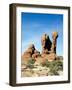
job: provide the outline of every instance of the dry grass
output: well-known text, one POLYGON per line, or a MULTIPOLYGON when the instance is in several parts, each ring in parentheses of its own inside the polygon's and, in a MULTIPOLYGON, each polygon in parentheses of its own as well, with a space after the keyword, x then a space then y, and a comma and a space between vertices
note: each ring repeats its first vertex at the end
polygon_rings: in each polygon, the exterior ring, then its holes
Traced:
POLYGON ((27 64, 24 64, 24 62, 22 62, 22 67, 21 76, 24 77, 30 77, 39 76, 37 77, 42 76, 47 76, 58 75, 62 75, 63 71, 63 60, 55 60, 50 62, 47 60, 46 59, 44 63, 43 64, 41 58, 37 58, 39 59, 36 61, 33 59, 28 60, 27 64))

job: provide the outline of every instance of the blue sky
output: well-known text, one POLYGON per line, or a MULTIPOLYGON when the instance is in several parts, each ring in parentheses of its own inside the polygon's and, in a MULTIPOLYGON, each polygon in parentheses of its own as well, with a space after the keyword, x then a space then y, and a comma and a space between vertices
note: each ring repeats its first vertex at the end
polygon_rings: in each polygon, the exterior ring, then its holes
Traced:
POLYGON ((40 13, 42 14, 38 13, 26 13, 22 12, 21 15, 21 30, 22 38, 21 36, 22 43, 21 47, 22 51, 22 53, 27 49, 30 44, 34 44, 37 50, 39 50, 41 52, 42 51, 41 40, 41 36, 45 33, 47 33, 49 35, 51 42, 52 40, 52 33, 53 31, 57 31, 59 35, 58 39, 57 40, 57 55, 63 55, 63 15, 61 14, 46 14, 40 13))

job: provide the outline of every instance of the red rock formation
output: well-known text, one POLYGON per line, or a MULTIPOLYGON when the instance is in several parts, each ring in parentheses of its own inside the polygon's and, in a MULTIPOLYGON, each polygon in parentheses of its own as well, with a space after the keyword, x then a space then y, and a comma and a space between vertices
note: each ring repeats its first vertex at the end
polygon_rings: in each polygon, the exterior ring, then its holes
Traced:
POLYGON ((56 46, 57 42, 58 34, 57 32, 53 32, 52 35, 52 40, 53 38, 52 44, 51 51, 56 54, 56 48, 57 44, 56 46))
POLYGON ((47 34, 43 34, 45 35, 42 35, 41 39, 42 47, 42 55, 44 53, 48 54, 51 49, 51 46, 52 44, 48 35, 47 34))
POLYGON ((34 45, 32 43, 24 53, 22 56, 22 60, 29 60, 31 58, 35 59, 36 58, 39 56, 40 56, 40 52, 36 50, 34 45))
POLYGON ((24 53, 22 56, 22 60, 29 60, 31 58, 35 59, 36 61, 38 57, 42 58, 43 61, 43 58, 45 62, 46 59, 49 61, 55 60, 56 58, 56 46, 58 45, 56 45, 58 34, 57 32, 53 32, 52 35, 53 42, 52 40, 52 43, 48 35, 46 34, 42 35, 41 40, 42 47, 42 51, 41 55, 40 52, 36 50, 34 44, 31 44, 28 48, 24 53))
POLYGON ((58 34, 57 32, 53 32, 52 35, 52 37, 53 41, 51 42, 48 35, 46 34, 45 34, 41 37, 42 49, 42 55, 41 56, 46 59, 49 60, 55 60, 56 58, 56 45, 58 34))
POLYGON ((40 56, 40 52, 36 50, 35 50, 33 55, 31 56, 34 58, 38 58, 36 57, 40 56))

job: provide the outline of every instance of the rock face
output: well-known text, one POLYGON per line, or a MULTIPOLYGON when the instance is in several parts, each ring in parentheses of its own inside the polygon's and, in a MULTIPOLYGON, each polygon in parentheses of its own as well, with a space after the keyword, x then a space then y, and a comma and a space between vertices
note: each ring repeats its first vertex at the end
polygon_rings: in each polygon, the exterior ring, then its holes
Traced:
POLYGON ((24 53, 22 56, 22 60, 26 60, 26 61, 30 59, 34 59, 37 60, 39 56, 41 60, 42 57, 42 60, 50 60, 48 61, 56 60, 56 49, 57 43, 58 33, 57 32, 53 32, 52 35, 52 43, 48 35, 47 34, 43 34, 41 38, 42 49, 42 53, 40 55, 40 52, 36 50, 34 44, 31 44, 28 48, 24 53))
POLYGON ((56 42, 57 44, 58 33, 57 32, 53 32, 52 35, 52 40, 53 38, 52 44, 51 51, 56 54, 56 42))
POLYGON ((52 40, 52 43, 48 35, 46 34, 45 34, 41 37, 42 49, 42 55, 40 55, 44 58, 49 60, 49 61, 57 59, 56 58, 56 45, 58 34, 57 32, 53 32, 52 35, 53 42, 52 40))
POLYGON ((22 56, 22 60, 28 60, 32 58, 34 59, 38 57, 39 55, 40 57, 40 52, 36 50, 34 44, 31 44, 28 48, 24 53, 22 56))
POLYGON ((50 49, 51 51, 51 46, 52 44, 48 35, 47 34, 43 34, 45 35, 42 35, 41 39, 42 47, 42 55, 44 53, 45 54, 49 54, 50 49))
POLYGON ((40 56, 40 52, 36 50, 34 50, 34 52, 32 56, 34 58, 38 58, 36 57, 40 56))

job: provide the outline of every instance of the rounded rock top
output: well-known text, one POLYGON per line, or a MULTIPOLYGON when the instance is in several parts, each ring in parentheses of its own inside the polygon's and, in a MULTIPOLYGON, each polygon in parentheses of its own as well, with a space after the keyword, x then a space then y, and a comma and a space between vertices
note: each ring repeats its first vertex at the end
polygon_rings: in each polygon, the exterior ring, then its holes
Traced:
POLYGON ((58 32, 52 32, 53 37, 58 37, 58 32))
POLYGON ((30 44, 29 47, 30 48, 35 48, 34 44, 30 44))
POLYGON ((49 34, 48 36, 46 33, 42 35, 41 39, 43 40, 44 39, 48 39, 49 38, 49 34))

